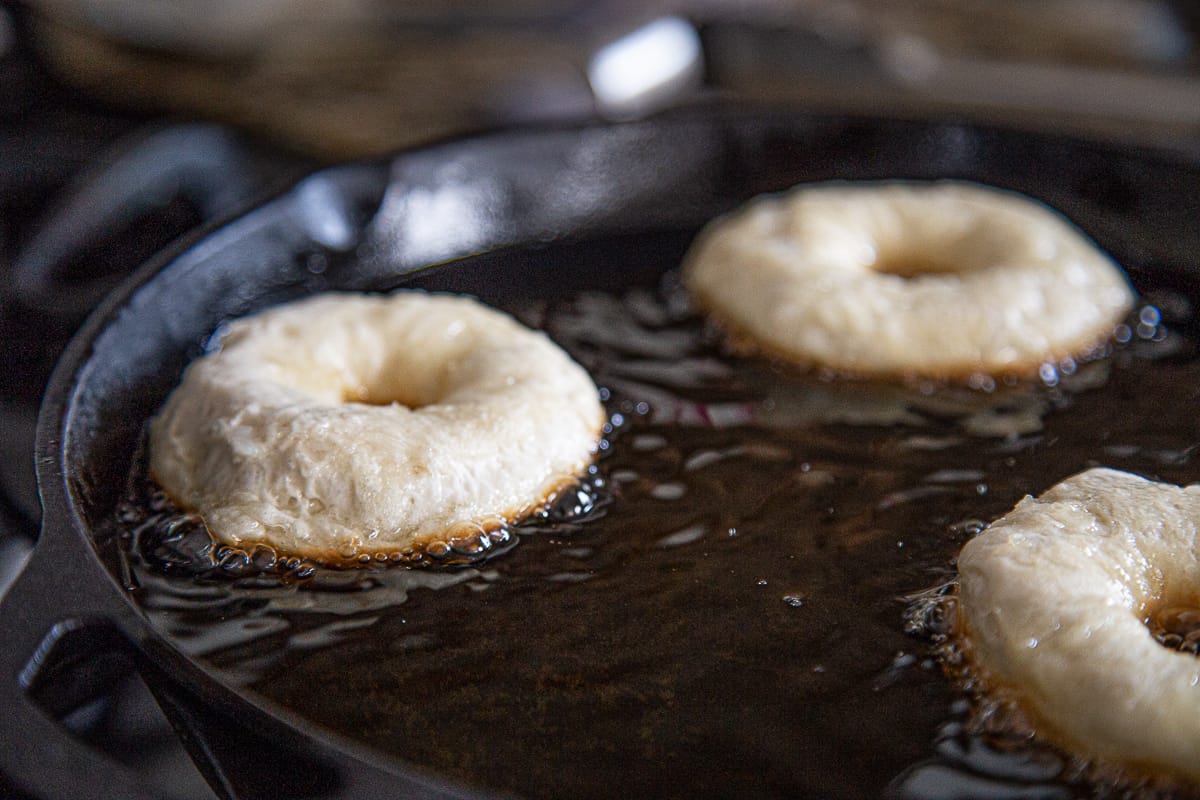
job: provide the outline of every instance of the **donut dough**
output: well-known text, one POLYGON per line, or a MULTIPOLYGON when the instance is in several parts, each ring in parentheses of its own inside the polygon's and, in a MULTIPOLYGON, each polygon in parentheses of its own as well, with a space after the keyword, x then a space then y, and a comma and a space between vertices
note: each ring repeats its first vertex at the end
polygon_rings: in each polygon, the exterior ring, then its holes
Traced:
POLYGON ((1158 644, 1144 621, 1157 609, 1172 605, 1195 605, 1200 593, 1200 551, 1196 533, 1200 514, 1200 485, 1183 488, 1108 469, 1093 469, 1063 481, 1037 498, 1028 497, 964 547, 959 559, 959 612, 966 654, 980 668, 987 684, 1012 690, 1021 705, 1076 753, 1094 758, 1200 782, 1200 658, 1158 644))
POLYGON ((282 552, 330 562, 403 553, 517 520, 543 507, 558 489, 586 470, 595 454, 605 414, 590 376, 542 333, 529 330, 506 315, 467 298, 402 291, 386 296, 327 294, 275 308, 231 323, 215 351, 192 363, 150 428, 151 474, 177 503, 200 514, 215 538, 234 545, 267 544, 282 552))
POLYGON ((1021 195, 967 183, 837 183, 802 185, 785 194, 760 197, 735 214, 715 221, 702 232, 685 260, 684 281, 697 302, 742 343, 797 362, 831 368, 847 374, 960 378, 978 373, 1034 375, 1040 365, 1082 354, 1105 340, 1130 309, 1135 295, 1113 261, 1059 214, 1021 195))

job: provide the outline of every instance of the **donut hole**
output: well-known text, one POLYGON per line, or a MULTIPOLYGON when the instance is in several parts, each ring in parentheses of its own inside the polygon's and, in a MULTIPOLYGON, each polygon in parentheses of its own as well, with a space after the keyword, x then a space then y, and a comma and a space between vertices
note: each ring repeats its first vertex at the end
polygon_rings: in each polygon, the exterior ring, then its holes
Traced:
POLYGON ((448 376, 442 370, 430 369, 405 369, 402 365, 386 363, 375 369, 365 370, 356 375, 357 381, 348 381, 342 384, 341 393, 342 402, 376 406, 390 406, 396 404, 415 410, 438 403, 446 392, 448 376))
POLYGON ((378 406, 390 406, 394 404, 398 404, 411 410, 415 410, 431 404, 432 400, 419 397, 412 391, 404 391, 400 387, 392 386, 361 385, 344 388, 342 395, 342 402, 378 406))
POLYGON ((926 275, 960 274, 970 272, 1003 260, 1004 245, 998 232, 983 224, 971 224, 940 231, 925 231, 918 236, 912 234, 911 225, 899 226, 898 230, 881 232, 875 243, 876 257, 870 268, 875 272, 911 279, 926 275))
POLYGON ((1170 649, 1200 655, 1200 602, 1194 601, 1186 604, 1170 603, 1153 610, 1146 619, 1146 624, 1156 641, 1170 649))
POLYGON ((946 274, 961 271, 963 265, 945 258, 939 258, 937 254, 926 251, 917 252, 905 249, 892 252, 887 251, 881 252, 872 266, 872 270, 878 273, 893 275, 908 279, 929 274, 946 274))

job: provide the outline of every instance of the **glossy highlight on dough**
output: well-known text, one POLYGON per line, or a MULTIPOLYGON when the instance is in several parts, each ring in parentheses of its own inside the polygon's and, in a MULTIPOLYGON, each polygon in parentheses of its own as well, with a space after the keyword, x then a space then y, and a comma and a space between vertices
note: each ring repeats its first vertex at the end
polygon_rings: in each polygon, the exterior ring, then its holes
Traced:
POLYGON ((1051 737, 1089 759, 1200 782, 1200 658, 1191 653, 1170 649, 1157 642, 1145 621, 1158 609, 1178 604, 1195 606, 1200 594, 1200 485, 1181 487, 1110 469, 1095 468, 1066 479, 1038 497, 1028 497, 963 548, 959 560, 959 617, 964 650, 989 687, 1009 691, 1051 737))
POLYGON ((1047 206, 1014 193, 965 182, 834 182, 802 185, 782 194, 761 196, 703 230, 685 259, 684 282, 698 305, 734 336, 736 343, 790 360, 856 376, 962 378, 977 374, 1036 374, 1040 365, 1078 356, 1106 341, 1133 304, 1134 294, 1121 270, 1069 221, 1047 206))
POLYGON ((399 291, 389 295, 327 294, 276 307, 231 323, 213 351, 192 363, 150 427, 150 473, 175 502, 200 514, 215 538, 238 547, 262 543, 284 553, 332 563, 405 552, 491 529, 533 513, 589 467, 596 451, 605 415, 594 384, 586 372, 544 334, 526 328, 507 315, 466 297, 399 291))

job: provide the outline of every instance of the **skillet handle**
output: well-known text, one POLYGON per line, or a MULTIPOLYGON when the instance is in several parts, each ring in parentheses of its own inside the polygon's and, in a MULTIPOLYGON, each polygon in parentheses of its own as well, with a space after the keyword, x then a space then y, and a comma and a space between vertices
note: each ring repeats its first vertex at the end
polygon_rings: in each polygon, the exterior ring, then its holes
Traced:
MULTIPOLYGON (((11 279, 14 296, 29 307, 49 316, 82 319, 123 276, 96 272, 94 265, 87 274, 71 274, 66 268, 90 246, 135 221, 163 212, 175 198, 187 198, 203 222, 228 213, 246 204, 260 188, 248 164, 245 149, 232 133, 216 125, 196 123, 169 127, 152 133, 133 146, 121 145, 122 151, 111 155, 99 168, 85 175, 70 194, 39 226, 37 232, 14 260, 11 279)), ((159 248, 197 223, 193 220, 180 228, 178 222, 156 222, 153 231, 159 248)))
POLYGON ((86 661, 89 667, 103 662, 129 646, 115 621, 130 613, 106 583, 111 580, 85 549, 89 546, 71 536, 51 536, 44 533, 28 563, 0 601, 0 617, 4 622, 5 640, 0 648, 0 764, 0 776, 31 796, 53 800, 88 797, 100 800, 168 800, 174 795, 77 739, 38 704, 33 695, 46 671, 52 671, 66 649, 72 658, 86 661))

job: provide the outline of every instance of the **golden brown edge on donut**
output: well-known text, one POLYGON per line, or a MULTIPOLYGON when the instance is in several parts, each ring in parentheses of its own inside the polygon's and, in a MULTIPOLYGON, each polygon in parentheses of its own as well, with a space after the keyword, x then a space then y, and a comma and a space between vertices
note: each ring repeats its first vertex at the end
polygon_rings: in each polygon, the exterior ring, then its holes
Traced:
POLYGON ((486 521, 462 522, 447 530, 415 539, 410 547, 400 550, 384 550, 374 551, 366 548, 350 558, 332 549, 307 549, 298 555, 326 566, 346 568, 388 563, 419 565, 445 561, 444 557, 432 553, 431 549, 438 545, 447 545, 453 548, 519 523, 540 512, 548 509, 566 490, 580 485, 584 474, 593 462, 589 461, 580 468, 558 479, 537 499, 521 507, 502 511, 486 521))
MULTIPOLYGON (((415 539, 410 546, 402 549, 373 549, 362 547, 350 555, 333 548, 309 547, 285 550, 269 540, 230 541, 221 537, 205 523, 205 527, 214 543, 248 551, 258 547, 269 547, 279 560, 297 558, 333 568, 359 568, 374 565, 393 564, 413 566, 446 561, 443 556, 433 554, 430 549, 437 545, 460 546, 480 537, 519 523, 548 508, 568 489, 580 486, 583 476, 594 462, 594 457, 569 474, 555 480, 538 499, 521 507, 504 510, 488 520, 462 522, 447 530, 415 539)), ((151 473, 149 477, 157 490, 162 492, 182 513, 195 514, 203 521, 203 514, 171 495, 151 473)))
POLYGON ((1069 346, 1048 353, 1044 359, 1016 364, 1000 372, 994 372, 975 364, 964 364, 942 370, 923 371, 919 370, 858 370, 799 356, 782 348, 770 345, 720 312, 705 293, 684 282, 694 309, 719 333, 730 353, 742 358, 758 357, 804 370, 829 372, 835 378, 846 380, 883 380, 909 384, 927 380, 965 385, 981 375, 1003 380, 1031 381, 1038 378, 1040 368, 1045 364, 1058 365, 1073 359, 1084 363, 1102 358, 1110 352, 1114 329, 1122 322, 1115 321, 1107 331, 1096 336, 1084 338, 1069 346))
POLYGON ((942 668, 948 679, 967 694, 971 702, 972 725, 979 733, 1010 734, 1031 738, 1055 748, 1066 760, 1065 779, 1076 777, 1095 783, 1105 783, 1139 793, 1191 793, 1200 790, 1200 782, 1181 773, 1173 766, 1091 754, 1090 749, 1064 732, 1035 708, 1026 691, 1018 685, 998 679, 976 656, 970 625, 958 599, 958 585, 949 598, 954 605, 949 636, 938 648, 942 668))

